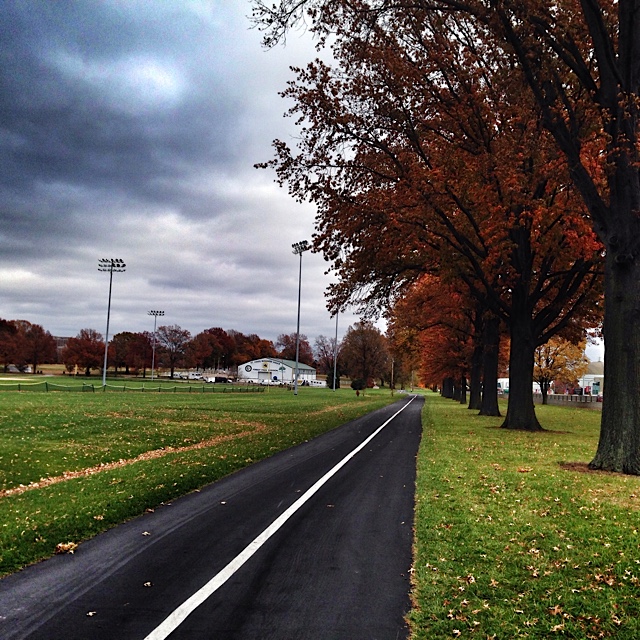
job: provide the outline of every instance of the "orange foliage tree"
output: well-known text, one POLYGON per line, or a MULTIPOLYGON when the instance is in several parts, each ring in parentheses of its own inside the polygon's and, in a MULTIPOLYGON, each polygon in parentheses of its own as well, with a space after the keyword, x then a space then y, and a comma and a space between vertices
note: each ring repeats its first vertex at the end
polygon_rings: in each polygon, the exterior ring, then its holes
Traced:
POLYGON ((282 0, 277 4, 254 0, 254 21, 265 30, 265 43, 270 45, 282 39, 290 27, 304 18, 323 39, 331 32, 337 37, 350 37, 343 25, 346 21, 354 39, 368 44, 382 28, 399 29, 398 25, 437 21, 441 24, 440 33, 425 33, 419 42, 439 56, 439 39, 458 38, 459 33, 472 33, 468 46, 460 50, 460 57, 480 75, 484 72, 475 55, 479 49, 494 66, 502 56, 510 61, 514 86, 505 88, 509 96, 520 92, 523 81, 542 123, 566 161, 570 179, 588 211, 593 229, 607 251, 604 263, 606 311, 603 328, 607 384, 598 449, 590 467, 640 475, 640 368, 636 365, 640 358, 640 144, 640 0, 558 0, 552 3, 535 0, 301 0, 282 0))
POLYGON ((16 364, 20 369, 24 369, 29 364, 32 368, 33 373, 37 373, 39 364, 50 363, 56 361, 57 351, 55 341, 51 334, 40 325, 24 320, 16 320, 14 323, 17 329, 15 344, 16 348, 15 354, 16 364))
POLYGON ((425 273, 437 274, 444 282, 461 282, 480 305, 508 325, 511 343, 509 404, 504 428, 540 430, 532 399, 533 350, 559 331, 578 339, 584 330, 600 321, 600 271, 601 247, 590 226, 583 203, 571 186, 569 167, 536 115, 535 103, 513 70, 513 55, 495 50, 479 30, 455 18, 426 11, 388 12, 383 20, 360 23, 359 3, 332 2, 335 11, 322 15, 323 25, 333 32, 333 67, 318 60, 299 70, 284 95, 295 103, 290 112, 297 115, 302 134, 295 150, 276 140, 276 160, 261 166, 273 166, 294 197, 311 200, 318 206, 316 246, 331 261, 341 280, 330 290, 334 306, 354 302, 367 307, 384 306, 425 273))
MULTIPOLYGON (((424 382, 430 386, 438 383, 439 367, 438 360, 447 361, 445 368, 458 382, 457 388, 464 389, 463 376, 469 380, 469 409, 480 409, 480 415, 500 416, 497 399, 497 382, 500 359, 500 322, 498 318, 486 310, 470 295, 468 290, 457 291, 453 286, 444 284, 435 276, 425 275, 409 288, 395 303, 388 314, 391 342, 398 347, 420 355, 421 366, 424 382), (437 330, 438 339, 434 340, 424 335, 437 330), (452 359, 455 353, 460 360, 454 366, 452 359), (437 347, 431 351, 427 348, 429 344, 437 347)), ((506 360, 502 353, 502 365, 504 369, 506 360)))
POLYGON ((73 371, 78 367, 83 369, 86 376, 90 375, 92 369, 100 369, 103 365, 103 357, 105 346, 103 337, 97 330, 86 328, 81 330, 76 337, 68 339, 65 346, 62 351, 61 358, 68 371, 73 371))

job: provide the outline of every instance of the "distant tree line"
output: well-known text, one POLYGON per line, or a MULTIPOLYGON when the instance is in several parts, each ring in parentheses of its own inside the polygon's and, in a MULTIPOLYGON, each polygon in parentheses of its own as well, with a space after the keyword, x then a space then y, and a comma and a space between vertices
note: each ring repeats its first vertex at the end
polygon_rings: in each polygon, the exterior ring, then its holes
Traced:
MULTIPOLYGON (((235 371, 240 364, 260 358, 296 359, 296 333, 279 335, 275 343, 253 334, 213 327, 194 335, 177 325, 162 325, 155 332, 123 332, 115 334, 109 342, 108 353, 108 367, 116 373, 146 376, 154 363, 156 369, 168 369, 172 377, 177 368, 195 368, 199 370, 214 370, 235 371)), ((74 337, 66 339, 64 346, 59 349, 55 338, 41 326, 24 320, 0 320, 0 351, 4 373, 13 365, 23 372, 30 366, 35 373, 41 364, 63 364, 70 374, 91 375, 92 371, 101 371, 104 363, 105 344, 103 335, 95 329, 84 328, 74 337)), ((338 378, 345 375, 371 385, 377 379, 383 382, 390 379, 389 368, 390 359, 385 336, 369 322, 362 321, 349 328, 343 340, 336 345, 336 341, 321 335, 317 337, 313 348, 306 335, 300 333, 298 361, 315 367, 320 374, 327 375, 327 386, 333 386, 334 369, 338 378)))

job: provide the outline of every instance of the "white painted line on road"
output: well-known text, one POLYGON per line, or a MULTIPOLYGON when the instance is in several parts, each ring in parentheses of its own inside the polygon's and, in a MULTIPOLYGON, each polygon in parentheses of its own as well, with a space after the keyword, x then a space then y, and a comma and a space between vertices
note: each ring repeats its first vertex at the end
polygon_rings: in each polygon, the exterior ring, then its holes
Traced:
POLYGON ((247 547, 207 583, 168 616, 159 626, 146 636, 145 640, 164 640, 202 603, 228 580, 258 551, 263 544, 279 530, 294 513, 298 510, 333 476, 344 466, 414 400, 415 395, 400 409, 360 444, 323 476, 269 526, 250 543, 247 547))

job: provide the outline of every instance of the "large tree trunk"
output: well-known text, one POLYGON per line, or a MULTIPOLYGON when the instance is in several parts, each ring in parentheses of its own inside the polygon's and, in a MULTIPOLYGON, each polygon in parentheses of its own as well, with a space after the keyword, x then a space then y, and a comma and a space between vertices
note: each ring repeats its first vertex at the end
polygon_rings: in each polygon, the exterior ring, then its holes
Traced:
POLYGON ((619 257, 619 253, 608 250, 605 262, 605 318, 604 323, 605 355, 604 359, 605 385, 600 436, 597 452, 589 466, 594 469, 640 475, 640 261, 637 257, 626 262, 619 257))
POLYGON ((483 387, 482 400, 479 415, 501 417, 498 402, 497 386, 499 361, 500 322, 499 318, 495 317, 491 317, 485 322, 483 334, 483 387))
POLYGON ((470 370, 469 393, 469 400, 468 409, 473 410, 480 410, 482 406, 482 379, 483 357, 484 348, 479 335, 474 337, 476 344, 473 351, 470 370))
MULTIPOLYGON (((535 344, 531 324, 531 314, 525 309, 523 313, 512 316, 510 331, 511 339, 509 374, 509 393, 507 414, 501 428, 534 431, 543 430, 536 417, 533 399, 533 373, 535 344)), ((517 308, 514 303, 513 308, 517 308)))
POLYGON ((545 380, 540 383, 541 394, 542 396, 542 404, 547 406, 548 402, 548 396, 549 384, 551 384, 547 381, 545 380))
POLYGON ((446 398, 450 399, 454 397, 454 382, 451 376, 443 379, 441 395, 446 398))
POLYGON ((484 319, 483 308, 478 308, 473 317, 473 335, 472 339, 473 343, 473 349, 469 373, 469 400, 468 409, 473 410, 480 410, 482 402, 482 375, 483 341, 483 333, 484 319))
POLYGON ((467 400, 467 380, 465 375, 462 375, 460 381, 460 396, 459 400, 461 404, 466 404, 467 400))

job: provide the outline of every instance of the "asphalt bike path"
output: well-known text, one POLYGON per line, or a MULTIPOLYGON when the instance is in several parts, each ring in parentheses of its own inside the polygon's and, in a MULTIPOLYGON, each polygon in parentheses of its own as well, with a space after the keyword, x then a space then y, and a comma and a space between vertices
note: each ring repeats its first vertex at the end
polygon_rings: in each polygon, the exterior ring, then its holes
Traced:
POLYGON ((269 639, 396 639, 408 636, 404 617, 410 606, 409 597, 416 458, 421 435, 421 397, 402 397, 399 401, 254 465, 81 544, 74 555, 58 556, 0 580, 0 638, 7 640, 88 640, 269 639))

